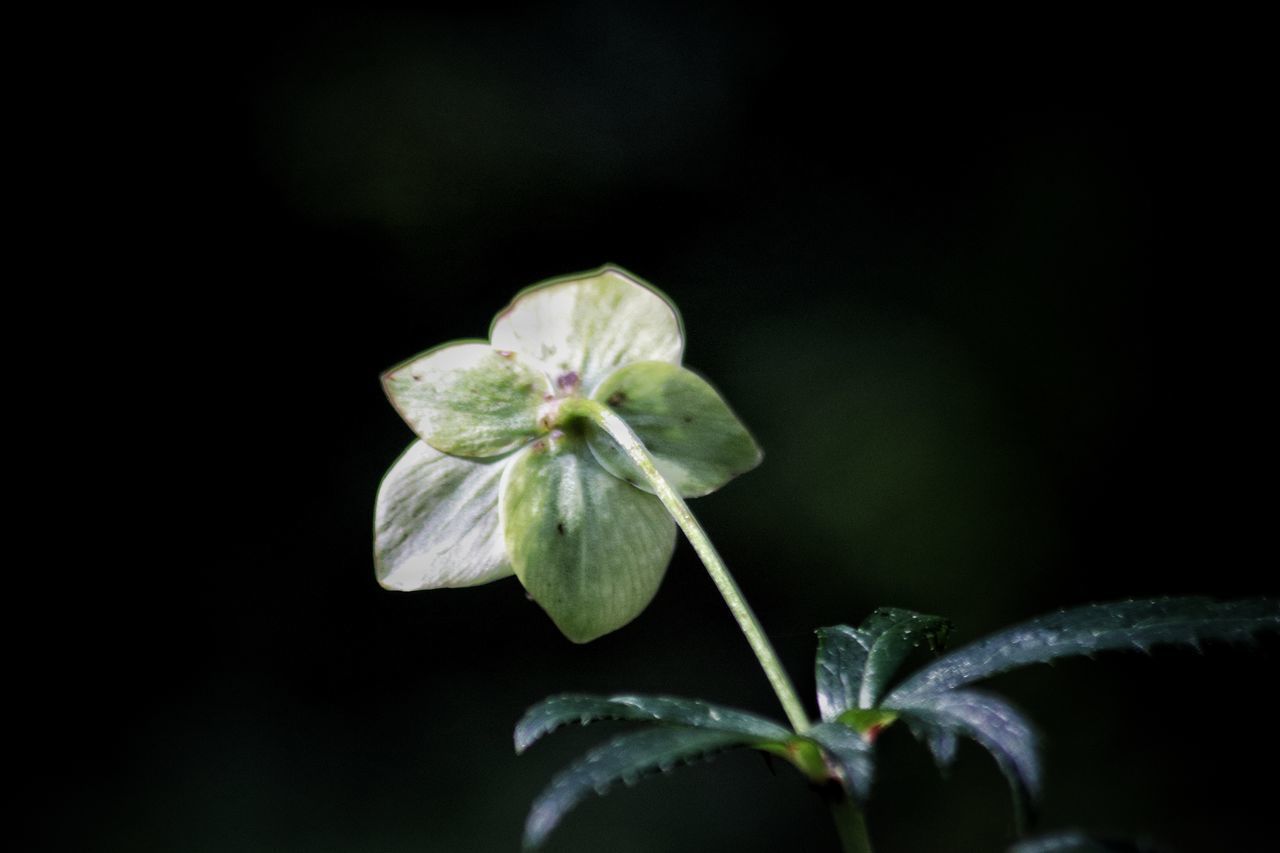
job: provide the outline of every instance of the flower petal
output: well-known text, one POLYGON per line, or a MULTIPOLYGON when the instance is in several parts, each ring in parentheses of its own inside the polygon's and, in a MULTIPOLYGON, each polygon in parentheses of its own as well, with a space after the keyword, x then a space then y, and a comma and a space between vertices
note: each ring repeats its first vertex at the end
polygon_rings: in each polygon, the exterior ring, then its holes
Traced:
POLYGON ((529 593, 569 639, 582 644, 624 626, 644 609, 657 591, 674 548, 675 526, 657 498, 638 490, 602 470, 580 438, 541 439, 516 455, 505 475, 501 489, 502 528, 515 572, 529 593))
POLYGON ((446 344, 412 358, 383 375, 383 385, 394 406, 418 435, 438 450, 458 456, 492 456, 517 448, 537 434, 537 408, 551 389, 545 376, 510 352, 500 352, 484 343, 446 344))
MULTIPOLYGON (((683 497, 699 497, 716 490, 734 477, 757 466, 763 457, 760 448, 738 418, 709 383, 688 369, 661 362, 639 362, 620 368, 605 379, 592 396, 610 407, 632 428, 650 451, 660 472, 683 497)), ((590 446, 597 459, 608 471, 651 492, 643 476, 616 443, 600 430, 590 432, 590 446)))
POLYGON ((525 290, 494 320, 490 336, 493 347, 519 352, 539 365, 552 379, 576 378, 587 394, 613 369, 633 361, 656 360, 679 365, 683 350, 683 334, 680 319, 674 305, 654 289, 617 267, 603 267, 599 271, 552 280, 525 290))
POLYGON ((498 500, 501 477, 513 459, 512 455, 490 460, 475 460, 445 455, 422 441, 415 441, 384 476, 377 496, 374 537, 377 578, 384 588, 405 591, 446 587, 465 587, 486 583, 512 574, 499 528, 498 500))

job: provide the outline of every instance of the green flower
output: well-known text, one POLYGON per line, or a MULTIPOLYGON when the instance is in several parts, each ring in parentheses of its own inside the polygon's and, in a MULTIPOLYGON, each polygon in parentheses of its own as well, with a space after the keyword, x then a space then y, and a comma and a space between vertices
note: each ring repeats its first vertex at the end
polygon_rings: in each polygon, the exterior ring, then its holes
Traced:
POLYGON ((375 519, 375 556, 378 580, 385 588, 404 591, 479 585, 514 574, 570 640, 586 643, 635 619, 656 593, 674 547, 676 526, 629 457, 584 414, 590 399, 616 412, 644 442, 665 479, 684 497, 704 496, 760 462, 761 452, 747 431, 707 381, 681 366, 684 330, 675 307, 661 294, 615 266, 549 281, 522 292, 492 323, 489 342, 457 341, 429 350, 386 372, 382 382, 391 401, 418 438, 388 471, 379 488, 375 519))

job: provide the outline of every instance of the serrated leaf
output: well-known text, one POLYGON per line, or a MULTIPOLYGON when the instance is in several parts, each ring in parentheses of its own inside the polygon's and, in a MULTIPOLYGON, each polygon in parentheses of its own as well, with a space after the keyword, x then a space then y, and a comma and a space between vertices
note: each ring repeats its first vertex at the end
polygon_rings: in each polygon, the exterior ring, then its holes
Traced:
POLYGON ((865 665, 859 695, 859 708, 872 708, 876 706, 889 682, 910 652, 925 642, 932 648, 940 647, 950 627, 950 623, 944 618, 896 608, 879 608, 859 627, 863 634, 872 638, 865 665))
POLYGON ((954 763, 958 748, 958 737, 954 731, 934 727, 924 732, 924 737, 929 750, 940 770, 946 770, 954 763))
POLYGON ((926 642, 933 648, 941 645, 950 626, 946 619, 897 608, 878 608, 857 629, 842 625, 819 629, 815 672, 820 712, 824 720, 833 720, 846 711, 855 708, 867 709, 874 708, 885 688, 902 662, 913 649, 926 642))
POLYGON ((547 436, 521 451, 508 467, 502 482, 500 505, 504 539, 513 569, 529 593, 569 639, 582 644, 621 627, 641 613, 658 590, 674 547, 677 528, 657 498, 634 488, 602 469, 580 438, 566 435, 558 439, 547 436))
MULTIPOLYGON (((709 494, 760 463, 763 455, 749 432, 712 386, 700 376, 685 368, 665 362, 648 361, 628 364, 610 374, 593 393, 594 400, 607 405, 628 424, 649 450, 660 473, 683 497, 690 498, 709 494)), ((605 469, 647 491, 652 490, 647 481, 616 442, 600 430, 590 432, 590 447, 605 469)))
POLYGON ((871 640, 855 629, 844 624, 817 629, 818 643, 815 664, 818 703, 821 716, 824 721, 831 721, 845 711, 856 707, 862 679, 862 674, 871 640))
POLYGON ((726 749, 749 744, 751 740, 735 733, 680 727, 661 727, 623 735, 592 750, 555 777, 534 802, 525 825, 524 844, 527 850, 540 846, 566 813, 592 793, 603 795, 612 784, 618 781, 633 782, 643 775, 692 761, 726 749))
POLYGON ((457 456, 486 457, 514 450, 538 434, 537 409, 551 389, 547 377, 516 353, 498 351, 484 343, 457 342, 436 347, 401 364, 383 374, 383 386, 393 405, 417 435, 438 450, 457 456))
POLYGON ((1280 601, 1261 599, 1219 602, 1203 597, 1159 599, 1088 605, 1036 618, 996 633, 954 651, 925 666, 892 691, 883 704, 897 706, 1026 665, 1074 655, 1091 655, 1102 651, 1134 649, 1146 651, 1156 644, 1193 644, 1209 640, 1243 640, 1265 631, 1280 631, 1280 601))
POLYGON ((744 738, 765 741, 785 741, 792 735, 791 731, 767 719, 745 711, 718 706, 699 700, 674 697, 621 695, 605 697, 582 694, 564 694, 548 698, 531 707, 516 725, 514 736, 516 753, 521 753, 541 737, 567 724, 574 723, 586 724, 598 720, 624 720, 668 723, 707 730, 738 734, 744 738))
POLYGON ((829 757, 840 777, 841 783, 856 801, 865 802, 870 793, 874 778, 874 761, 871 743, 851 728, 839 722, 824 722, 811 727, 804 732, 804 736, 818 744, 829 757))
POLYGON ((1019 823, 1023 823, 1040 791, 1040 772, 1035 731, 1023 715, 1005 701, 992 695, 973 690, 957 690, 918 698, 911 705, 894 706, 901 716, 938 745, 934 753, 942 766, 948 765, 954 754, 954 742, 947 737, 959 735, 974 740, 990 752, 1010 784, 1019 823))

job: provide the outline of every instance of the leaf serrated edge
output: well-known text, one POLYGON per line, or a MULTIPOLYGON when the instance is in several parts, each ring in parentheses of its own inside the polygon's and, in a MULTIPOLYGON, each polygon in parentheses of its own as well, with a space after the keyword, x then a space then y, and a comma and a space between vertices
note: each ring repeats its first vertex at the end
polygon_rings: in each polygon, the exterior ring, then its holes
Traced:
POLYGON ((603 797, 619 780, 629 786, 646 777, 672 771, 678 767, 708 761, 729 749, 758 746, 762 742, 729 733, 686 727, 669 726, 621 735, 589 751, 558 774, 534 801, 525 825, 523 844, 526 851, 539 848, 564 816, 591 793, 603 797), (681 731, 690 737, 687 747, 648 762, 640 761, 633 770, 620 772, 598 782, 587 780, 575 784, 575 776, 613 752, 629 748, 658 734, 667 734, 673 731, 681 731))

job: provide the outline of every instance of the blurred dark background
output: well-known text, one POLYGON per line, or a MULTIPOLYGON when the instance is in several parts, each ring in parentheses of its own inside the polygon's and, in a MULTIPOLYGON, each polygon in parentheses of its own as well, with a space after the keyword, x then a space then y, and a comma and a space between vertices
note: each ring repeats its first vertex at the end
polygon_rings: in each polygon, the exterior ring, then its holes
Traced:
MULTIPOLYGON (((373 582, 370 525, 378 479, 412 437, 380 393, 380 370, 448 338, 479 337, 519 287, 614 261, 665 289, 684 312, 688 362, 719 386, 767 451, 763 467, 694 505, 808 697, 815 626, 859 620, 881 603, 952 616, 958 642, 1053 607, 1128 596, 1277 594, 1267 498, 1273 433, 1257 402, 1269 395, 1268 320, 1247 289, 1274 277, 1240 265, 1267 234, 1254 215, 1265 143, 1249 57, 1204 31, 1134 20, 928 22, 836 21, 802 8, 544 3, 451 10, 184 12, 98 45, 62 115, 79 177, 58 221, 70 244, 52 263, 88 285, 74 313, 102 336, 74 388, 109 423, 110 453, 68 443, 93 485, 72 481, 76 507, 96 507, 65 546, 85 548, 76 580, 30 599, 42 624, 35 652, 17 655, 26 719, 18 763, 43 849, 238 851, 516 851, 527 806, 556 770, 617 727, 564 731, 517 759, 510 728, 528 704, 567 690, 686 694, 782 717, 756 663, 691 550, 681 543, 656 601, 632 626, 585 647, 569 644, 512 579, 471 590, 392 594, 373 582)), ((1048 781, 1041 826, 1149 839, 1177 851, 1262 850, 1272 828, 1275 767, 1274 712, 1262 695, 1276 674, 1277 642, 1074 662, 992 681, 1042 725, 1048 781)), ((828 815, 795 772, 735 754, 583 804, 552 838, 548 851, 836 850, 828 815)), ((946 782, 904 730, 887 733, 870 825, 879 851, 1000 850, 1013 838, 1007 792, 989 757, 969 747, 946 782)), ((71 334, 49 347, 80 353, 71 334)))

